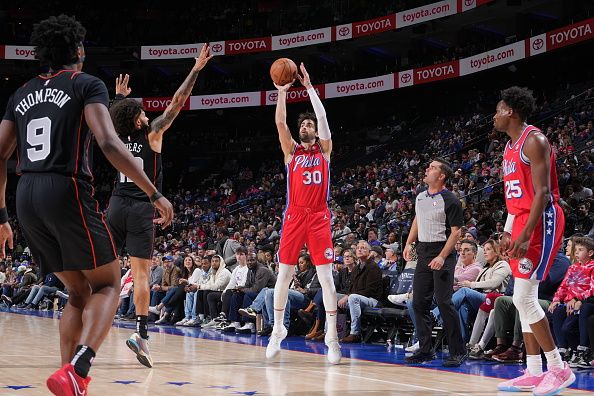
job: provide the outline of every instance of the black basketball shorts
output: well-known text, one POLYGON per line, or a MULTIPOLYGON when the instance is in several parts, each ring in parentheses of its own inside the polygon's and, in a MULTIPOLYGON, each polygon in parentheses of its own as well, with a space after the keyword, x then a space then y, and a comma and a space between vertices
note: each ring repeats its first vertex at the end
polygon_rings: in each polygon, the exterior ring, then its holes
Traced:
POLYGON ((112 196, 107 211, 107 221, 115 243, 118 253, 122 253, 122 250, 125 246, 126 251, 130 256, 145 259, 151 259, 153 250, 155 227, 153 221, 156 214, 156 210, 150 202, 142 201, 128 197, 116 196, 112 196))
POLYGON ((93 195, 93 188, 90 183, 73 177, 52 173, 27 173, 20 177, 17 188, 16 201, 18 219, 34 260, 38 263, 43 273, 77 270, 90 270, 114 261, 116 257, 115 247, 105 220, 93 195))

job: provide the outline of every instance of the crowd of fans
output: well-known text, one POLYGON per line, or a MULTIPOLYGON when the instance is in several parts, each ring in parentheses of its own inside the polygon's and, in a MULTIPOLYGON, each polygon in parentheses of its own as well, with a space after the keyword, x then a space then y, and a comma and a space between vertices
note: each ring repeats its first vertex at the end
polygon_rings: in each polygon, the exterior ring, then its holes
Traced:
MULTIPOLYGON (((456 247, 459 257, 454 303, 459 311, 464 335, 474 358, 514 362, 522 359, 521 336, 514 332, 513 309, 510 296, 513 285, 505 255, 497 246, 506 210, 503 201, 501 159, 507 137, 491 129, 488 115, 478 114, 440 118, 433 123, 427 143, 422 150, 384 148, 374 153, 373 159, 334 173, 332 184, 333 238, 335 242, 335 276, 342 316, 338 323, 342 342, 359 342, 365 332, 361 300, 368 306, 406 306, 411 310, 410 286, 415 262, 403 263, 399 256, 413 216, 415 195, 423 189, 424 170, 431 158, 444 157, 456 172, 448 184, 463 204, 465 220, 463 238, 456 247), (381 275, 395 278, 387 291, 381 275), (357 277, 362 268, 369 268, 365 278, 357 277)), ((181 188, 167 193, 176 209, 176 217, 170 229, 160 230, 155 240, 155 251, 151 271, 151 312, 156 325, 196 326, 227 332, 270 334, 274 318, 272 301, 277 265, 274 255, 278 249, 285 195, 285 176, 280 162, 264 161, 258 169, 241 168, 234 178, 220 177, 209 181, 213 187, 188 190, 181 188)), ((575 297, 582 305, 581 315, 590 315, 594 285, 594 241, 593 189, 594 183, 594 94, 589 90, 563 109, 539 121, 556 154, 562 206, 567 218, 565 236, 572 238, 566 255, 559 254, 549 280, 541 285, 543 303, 551 313, 556 338, 566 357, 576 367, 590 368, 592 338, 587 338, 587 325, 581 326, 568 305, 575 297), (580 331, 579 345, 569 336, 580 331)), ((68 294, 53 274, 41 277, 18 230, 18 223, 13 219, 16 236, 15 248, 0 266, 3 307, 59 309, 68 294)), ((316 340, 324 339, 324 311, 319 282, 305 249, 301 255, 291 288, 285 324, 293 334, 316 340)), ((117 319, 133 318, 133 287, 127 257, 123 255, 121 302, 117 319)), ((441 325, 438 309, 433 311, 436 326, 441 325)), ((97 189, 107 200, 109 187, 97 189)), ((410 350, 415 350, 414 330, 410 337, 410 350)))

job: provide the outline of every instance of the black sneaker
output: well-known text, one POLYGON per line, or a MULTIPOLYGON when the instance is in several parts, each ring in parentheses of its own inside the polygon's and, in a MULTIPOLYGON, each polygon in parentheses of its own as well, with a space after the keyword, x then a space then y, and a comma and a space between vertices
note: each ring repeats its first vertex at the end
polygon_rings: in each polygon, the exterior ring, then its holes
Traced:
POLYGON ((458 367, 468 358, 468 354, 469 353, 465 352, 463 354, 455 355, 451 355, 446 359, 444 361, 442 365, 444 367, 458 367))
POLYGON ((431 361, 436 359, 436 357, 435 353, 429 353, 417 352, 412 355, 404 358, 405 362, 405 363, 412 364, 422 364, 422 363, 431 361))
POLYGON ((270 333, 271 335, 273 329, 272 326, 264 326, 258 333, 259 336, 270 336, 270 333))

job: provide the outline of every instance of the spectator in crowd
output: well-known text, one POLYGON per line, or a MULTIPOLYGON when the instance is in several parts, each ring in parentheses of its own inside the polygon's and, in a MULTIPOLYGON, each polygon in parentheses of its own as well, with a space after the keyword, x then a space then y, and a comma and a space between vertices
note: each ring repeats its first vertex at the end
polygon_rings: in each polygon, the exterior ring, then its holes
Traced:
POLYGON ((39 310, 39 305, 43 297, 50 295, 54 293, 58 290, 63 288, 63 285, 57 277, 52 273, 50 273, 45 276, 44 281, 32 286, 31 290, 27 298, 20 308, 31 309, 39 310))
POLYGON ((357 257, 357 263, 351 276, 351 284, 349 290, 348 296, 343 296, 338 302, 338 307, 342 309, 349 309, 351 320, 350 334, 342 339, 341 342, 346 343, 361 342, 361 313, 367 307, 376 307, 382 294, 382 277, 380 269, 371 257, 371 250, 368 241, 361 240, 357 245, 356 255, 357 257))
POLYGON ((168 292, 170 296, 174 293, 174 288, 179 285, 179 279, 181 275, 181 271, 173 262, 174 259, 172 255, 167 255, 163 257, 163 263, 164 271, 161 284, 152 286, 154 292, 151 299, 151 305, 149 308, 149 312, 159 315, 161 314, 161 310, 165 305, 160 305, 168 292), (161 306, 157 309, 158 304, 161 306))

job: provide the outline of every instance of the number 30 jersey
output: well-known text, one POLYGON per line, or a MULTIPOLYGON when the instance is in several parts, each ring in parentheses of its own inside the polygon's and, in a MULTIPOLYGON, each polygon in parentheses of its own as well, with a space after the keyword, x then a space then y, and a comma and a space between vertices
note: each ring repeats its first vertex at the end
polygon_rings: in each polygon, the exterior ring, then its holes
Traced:
MULTIPOLYGON (((540 132, 540 130, 532 125, 528 125, 524 130, 520 137, 512 147, 510 139, 506 145, 503 157, 504 189, 507 209, 510 214, 517 215, 523 213, 530 212, 532 203, 534 198, 534 190, 532 179, 530 161, 523 152, 524 143, 528 136, 533 132, 540 132)), ((550 161, 550 174, 551 202, 559 202, 559 191, 556 167, 556 160, 555 155, 551 148, 550 161)))
POLYGON ((92 136, 84 116, 84 108, 87 104, 98 103, 108 106, 108 93, 104 83, 96 77, 73 70, 62 70, 50 76, 38 76, 30 80, 16 91, 10 98, 3 118, 15 122, 17 131, 17 173, 51 172, 88 180, 92 180, 92 136))
POLYGON ((294 206, 315 209, 327 207, 327 203, 330 196, 330 164, 324 156, 319 142, 317 142, 307 151, 301 144, 297 144, 295 148, 290 161, 286 164, 287 182, 287 208, 294 206))

